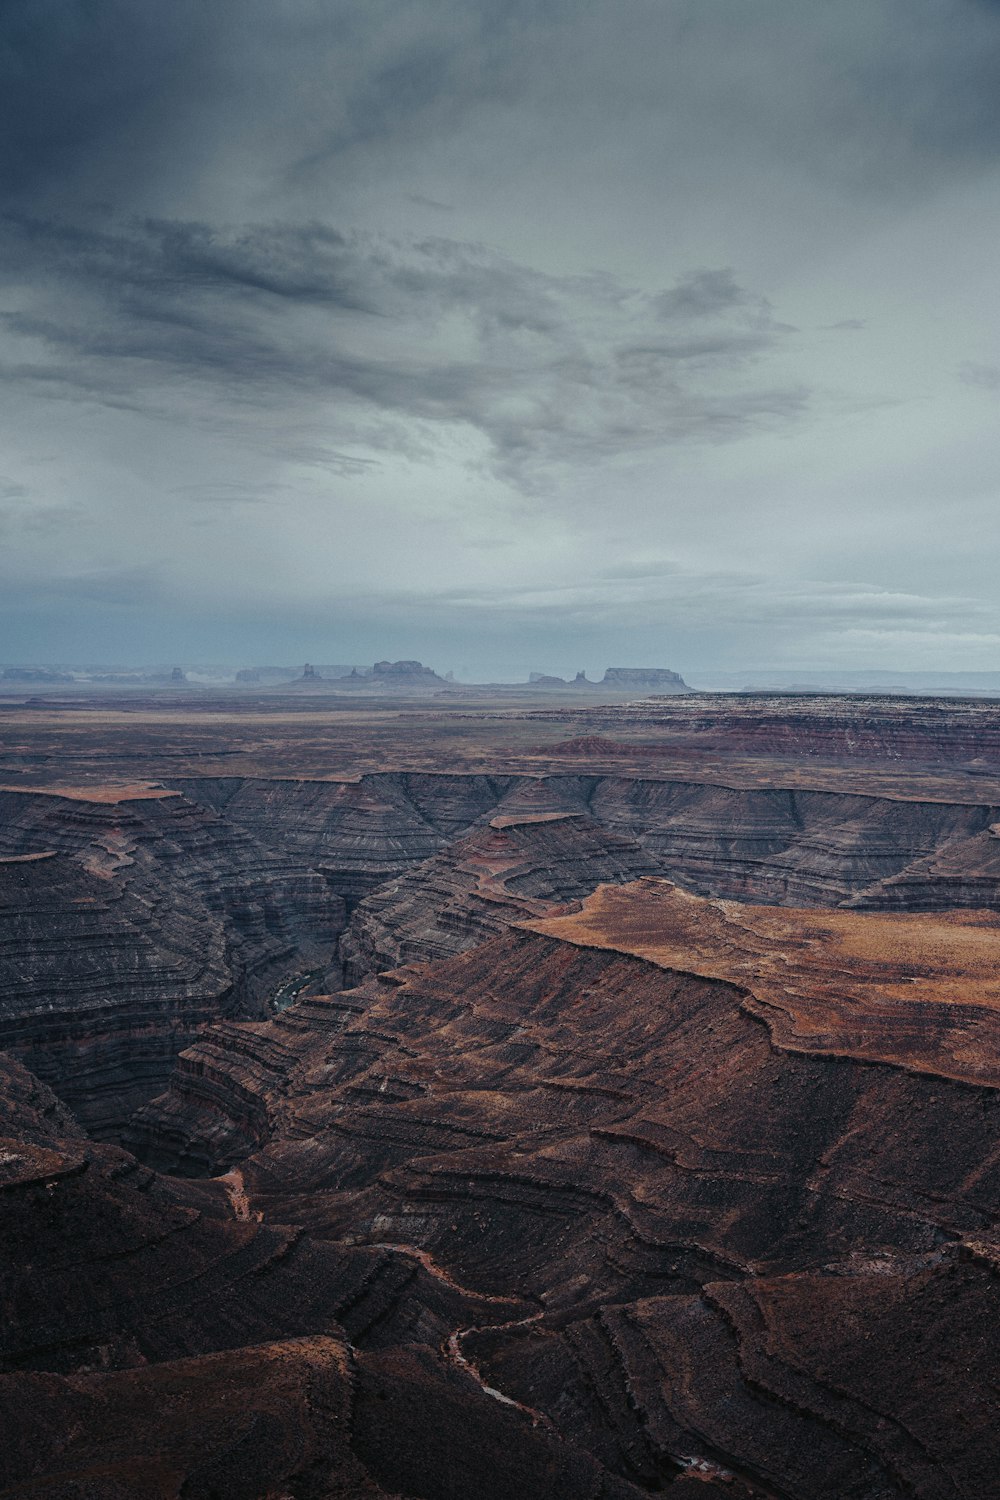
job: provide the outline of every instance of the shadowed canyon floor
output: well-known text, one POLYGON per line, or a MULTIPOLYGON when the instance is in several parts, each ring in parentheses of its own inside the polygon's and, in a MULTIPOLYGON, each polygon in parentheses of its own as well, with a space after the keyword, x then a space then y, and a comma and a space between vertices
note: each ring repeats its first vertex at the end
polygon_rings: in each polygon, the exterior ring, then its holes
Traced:
POLYGON ((7 703, 0 804, 0 1495, 50 1497, 403 1497, 414 1500, 726 1495, 735 1500, 943 1500, 996 1495, 1000 1460, 995 1350, 1000 1321, 1000 712, 982 703, 683 698, 590 708, 323 706, 143 700, 126 707, 7 703))

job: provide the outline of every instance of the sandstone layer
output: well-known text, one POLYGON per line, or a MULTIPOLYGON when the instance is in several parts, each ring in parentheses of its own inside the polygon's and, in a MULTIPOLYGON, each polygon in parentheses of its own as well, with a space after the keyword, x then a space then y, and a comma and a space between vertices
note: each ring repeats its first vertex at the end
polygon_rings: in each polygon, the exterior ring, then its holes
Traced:
POLYGON ((589 894, 599 883, 659 874, 701 894, 764 902, 910 911, 1000 906, 1000 808, 991 804, 802 790, 735 787, 632 774, 507 776, 383 773, 341 781, 181 778, 172 790, 139 784, 0 793, 1 919, 7 937, 0 959, 0 1039, 65 1094, 98 1134, 113 1135, 166 1081, 174 1058, 207 1020, 259 1013, 286 974, 327 968, 338 954, 347 983, 406 961, 456 953, 524 916, 540 916, 589 894))
MULTIPOLYGON (((651 1489, 696 1475, 735 1494, 812 1496, 987 1495, 996 1458, 990 1336, 999 1310, 995 1226, 1000 1184, 1000 1113, 995 1087, 938 1072, 950 1044, 941 998, 913 997, 904 1057, 878 1061, 901 981, 916 970, 946 992, 963 935, 996 934, 994 919, 962 913, 952 921, 753 908, 700 901, 650 881, 603 892, 579 914, 532 923, 439 963, 402 970, 351 992, 303 1000, 269 1024, 211 1032, 186 1055, 177 1083, 175 1133, 191 1100, 184 1075, 212 1071, 215 1092, 195 1097, 189 1119, 204 1144, 207 1116, 229 1117, 228 1156, 233 1155, 247 1090, 260 1089, 257 1118, 238 1169, 248 1211, 337 1243, 378 1243, 485 1297, 509 1299, 503 1317, 452 1334, 449 1355, 627 1481, 651 1489), (818 1022, 824 951, 839 955, 845 982, 830 985, 822 1048, 771 1024, 775 981, 797 994, 814 977, 803 1007, 818 1022), (961 1392, 928 1375, 921 1347, 963 1371, 961 1392), (771 953, 773 972, 755 973, 777 927, 790 965, 771 953), (861 979, 869 1020, 844 1025, 861 979), (851 971, 869 953, 878 954, 878 972, 851 971)), ((985 1028, 977 1052, 995 1078, 1000 1040, 985 1028)))
POLYGON ((1000 913, 992 911, 949 911, 915 914, 894 913, 876 921, 853 910, 802 911, 699 899, 659 880, 647 880, 635 886, 603 887, 576 914, 533 923, 533 931, 581 946, 642 957, 666 969, 724 981, 747 991, 746 1005, 767 1024, 776 1043, 793 1050, 864 1058, 1000 1088, 1000 913))
POLYGON ((0 756, 0 1110, 0 1496, 79 1500, 403 1497, 407 1500, 621 1500, 647 1493, 768 1500, 990 1500, 1000 1464, 994 1346, 1000 1333, 1000 786, 994 773, 1000 717, 989 705, 676 697, 584 710, 320 708, 227 708, 208 698, 109 712, 24 710, 0 756))
POLYGON ((0 1044, 11 1050, 65 1098, 96 1135, 115 1135, 133 1110, 163 1088, 176 1056, 203 1024, 226 1015, 255 1014, 286 971, 331 961, 344 920, 344 904, 315 868, 258 845, 247 833, 177 794, 149 787, 0 792, 0 1044))
MULTIPOLYGON (((374 890, 450 847, 460 836, 500 818, 545 813, 588 817, 608 832, 641 845, 651 869, 699 892, 772 903, 832 905, 851 900, 877 907, 985 906, 1000 900, 1000 842, 990 830, 1000 822, 1000 802, 906 795, 881 796, 812 789, 743 787, 650 774, 543 774, 514 776, 386 773, 362 774, 351 780, 178 779, 174 784, 189 799, 209 808, 231 829, 248 835, 277 855, 292 856, 321 871, 331 889, 353 905, 374 890)), ((603 878, 597 865, 589 890, 603 878)))

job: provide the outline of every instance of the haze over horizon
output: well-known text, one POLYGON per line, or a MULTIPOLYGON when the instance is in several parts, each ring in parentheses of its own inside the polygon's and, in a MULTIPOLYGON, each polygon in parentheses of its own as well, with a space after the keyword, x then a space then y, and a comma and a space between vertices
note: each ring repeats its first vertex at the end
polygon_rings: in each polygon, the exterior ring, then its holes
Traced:
POLYGON ((367 661, 408 656, 482 680, 517 662, 550 671, 633 663, 681 671, 989 671, 1000 661, 998 466, 1000 459, 1000 308, 994 289, 1000 179, 1000 4, 989 0, 851 0, 807 10, 784 0, 735 7, 726 0, 516 0, 242 1, 9 0, 0 19, 0 412, 0 655, 4 660, 367 661))

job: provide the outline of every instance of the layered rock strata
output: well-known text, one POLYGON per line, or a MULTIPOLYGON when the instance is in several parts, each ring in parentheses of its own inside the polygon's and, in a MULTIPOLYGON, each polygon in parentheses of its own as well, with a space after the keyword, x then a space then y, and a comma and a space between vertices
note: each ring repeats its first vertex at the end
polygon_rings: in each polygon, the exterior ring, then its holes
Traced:
POLYGON ((671 745, 704 751, 833 762, 899 763, 899 767, 926 765, 966 766, 979 771, 1000 765, 1000 712, 995 702, 908 697, 809 693, 702 694, 591 709, 587 715, 594 731, 605 735, 618 724, 634 732, 645 726, 667 736, 671 745))
POLYGON ((344 902, 360 903, 341 944, 349 984, 371 971, 458 952, 526 915, 587 895, 599 882, 662 874, 699 893, 770 903, 908 910, 1000 906, 1000 810, 990 805, 717 785, 630 776, 414 776, 388 773, 351 782, 208 780, 174 794, 150 786, 0 794, 0 848, 9 862, 0 869, 6 944, 0 952, 0 1042, 18 1049, 50 1084, 61 1085, 98 1134, 114 1134, 133 1110, 163 1088, 173 1060, 207 1019, 255 1013, 284 975, 329 964, 345 921, 344 902))
POLYGON ((614 833, 584 815, 555 811, 499 814, 483 827, 364 899, 355 910, 341 941, 345 986, 356 984, 366 975, 413 962, 440 958, 465 950, 505 930, 512 923, 587 896, 599 882, 628 881, 657 869, 654 861, 636 840, 614 833))
POLYGON ((492 1500, 538 1495, 626 1500, 641 1493, 585 1453, 535 1425, 515 1404, 496 1401, 458 1364, 437 1353, 454 1328, 523 1313, 523 1303, 467 1292, 433 1265, 387 1248, 338 1246, 304 1235, 297 1226, 265 1225, 247 1209, 238 1182, 185 1184, 159 1177, 117 1147, 92 1143, 73 1127, 55 1096, 0 1054, 0 1126, 17 1132, 0 1138, 0 1489, 4 1496, 154 1497, 312 1495, 392 1497, 402 1493, 459 1500, 474 1492, 492 1500))
MULTIPOLYGON (((602 777, 588 800, 591 814, 607 826, 636 836, 656 859, 660 872, 700 893, 768 903, 834 905, 860 895, 954 842, 981 834, 996 820, 991 806, 780 789, 755 789, 625 777, 602 777)), ((967 893, 955 882, 951 905, 982 904, 982 885, 967 893)))
POLYGON ((64 793, 0 793, 0 1044, 12 1050, 66 1099, 97 1136, 115 1135, 133 1110, 163 1088, 176 1056, 206 1022, 228 1015, 260 1013, 265 998, 288 970, 332 960, 344 918, 344 905, 314 869, 257 845, 246 833, 177 794, 135 787, 64 793))
POLYGON ((386 880, 427 859, 495 809, 514 778, 473 775, 415 775, 388 773, 334 781, 231 779, 176 781, 185 794, 218 812, 229 827, 243 831, 271 849, 281 849, 322 872, 332 891, 352 904, 386 880))
POLYGON ((248 1068, 222 1032, 190 1049, 216 1048, 214 1110, 236 1121, 247 1105, 227 1106, 219 1055, 228 1052, 233 1100, 270 1069, 240 1176, 249 1212, 343 1243, 373 1241, 431 1261, 462 1286, 527 1307, 451 1333, 450 1357, 627 1481, 649 1489, 696 1481, 733 1495, 815 1497, 987 1496, 997 1458, 990 1331, 999 1325, 996 1222, 1000 1198, 1000 1041, 987 947, 999 935, 993 914, 911 917, 747 908, 696 899, 658 881, 604 890, 578 913, 534 922, 440 963, 411 967, 342 995, 304 1000, 265 1027, 237 1027, 257 1062, 248 1068), (964 943, 972 943, 979 1019, 948 995, 964 943), (963 1379, 927 1378, 930 1349, 963 1379))
MULTIPOLYGON (((0 1495, 197 1496, 609 1497, 664 1492, 745 1500, 946 1500, 992 1496, 998 1460, 994 1347, 1000 1327, 1000 1004, 994 955, 1000 950, 1000 812, 967 783, 967 799, 714 783, 593 764, 593 745, 560 774, 383 773, 337 782, 242 778, 8 794, 0 807, 0 1023, 20 1060, 0 1056, 0 1495), (329 963, 348 903, 353 913, 341 940, 349 989, 303 995, 270 1020, 265 1002, 276 982, 329 963)), ((932 718, 918 710, 908 753, 931 742, 932 718)))
POLYGON ((144 900, 120 882, 97 877, 72 860, 55 855, 0 860, 0 1041, 68 1102, 97 1134, 114 1129, 167 1081, 177 1051, 195 1037, 199 1027, 240 1007, 222 930, 197 906, 179 910, 172 902, 144 900))
MULTIPOLYGON (((249 834, 258 846, 322 871, 331 889, 352 905, 442 852, 462 836, 503 816, 544 813, 584 814, 610 832, 641 845, 652 869, 700 893, 768 903, 830 905, 860 899, 873 906, 931 907, 942 904, 980 906, 1000 900, 992 826, 1000 822, 1000 807, 991 803, 787 788, 737 786, 649 775, 421 776, 387 772, 346 781, 187 780, 177 783, 188 797, 215 811, 229 829, 249 834), (937 867, 924 867, 941 855, 942 886, 935 888, 937 867), (898 881, 882 898, 882 882, 898 881)), ((598 860, 591 889, 603 878, 598 860)))

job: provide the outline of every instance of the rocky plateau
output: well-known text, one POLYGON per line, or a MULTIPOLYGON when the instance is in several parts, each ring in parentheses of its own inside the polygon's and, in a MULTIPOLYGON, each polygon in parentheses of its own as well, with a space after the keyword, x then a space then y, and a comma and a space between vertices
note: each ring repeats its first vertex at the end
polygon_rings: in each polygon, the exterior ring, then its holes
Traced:
POLYGON ((618 1500, 653 1493, 753 1500, 976 1500, 1000 1494, 997 1350, 1000 1311, 1000 713, 986 704, 841 700, 670 698, 577 709, 450 704, 437 710, 215 702, 7 709, 0 766, 0 1496, 62 1500, 373 1497, 397 1500, 618 1500))

